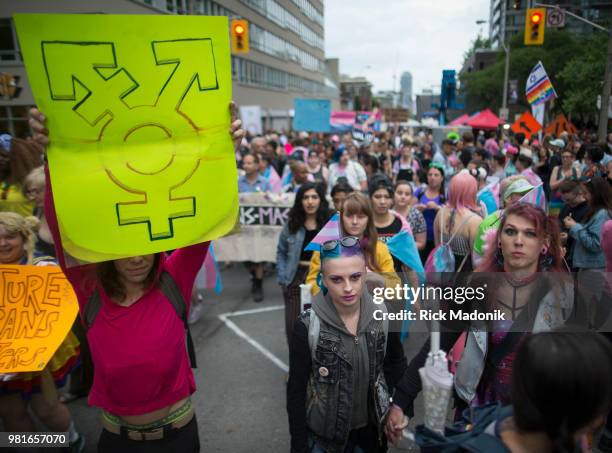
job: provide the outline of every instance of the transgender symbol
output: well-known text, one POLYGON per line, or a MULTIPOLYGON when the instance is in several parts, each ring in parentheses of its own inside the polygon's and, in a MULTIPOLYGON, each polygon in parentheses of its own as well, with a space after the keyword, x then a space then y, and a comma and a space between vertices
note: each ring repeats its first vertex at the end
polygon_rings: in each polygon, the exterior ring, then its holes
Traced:
POLYGON ((118 138, 130 151, 129 161, 107 161, 103 163, 106 174, 112 182, 126 192, 141 196, 140 201, 124 201, 115 204, 118 226, 147 223, 150 241, 174 237, 173 219, 196 216, 196 196, 176 196, 172 194, 190 180, 200 165, 200 157, 189 162, 179 159, 181 146, 176 137, 196 139, 201 129, 179 108, 194 84, 199 92, 219 89, 211 38, 166 41, 151 42, 152 57, 158 65, 174 65, 174 69, 159 91, 153 105, 129 106, 124 99, 140 86, 125 68, 118 68, 114 44, 107 42, 83 42, 55 41, 42 43, 43 58, 52 99, 60 101, 76 101, 73 111, 91 126, 101 128, 97 141, 102 146, 106 138, 112 138, 114 147, 118 138), (138 140, 143 134, 147 136, 156 135, 159 139, 149 145, 138 140))

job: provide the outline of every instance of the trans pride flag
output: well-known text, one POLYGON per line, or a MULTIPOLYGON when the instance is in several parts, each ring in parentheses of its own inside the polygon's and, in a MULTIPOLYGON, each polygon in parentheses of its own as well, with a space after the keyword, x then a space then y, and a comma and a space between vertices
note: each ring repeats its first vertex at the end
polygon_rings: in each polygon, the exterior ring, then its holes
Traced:
POLYGON ((320 231, 314 238, 304 249, 305 250, 320 251, 322 244, 326 242, 326 241, 339 239, 341 237, 340 226, 340 215, 337 211, 323 227, 320 231))
POLYGON ((542 183, 525 194, 518 202, 528 203, 536 206, 541 208, 545 212, 547 212, 547 206, 546 199, 543 188, 542 183))
POLYGON ((543 103, 552 98, 557 97, 557 95, 547 74, 541 62, 538 62, 529 75, 526 82, 526 97, 530 105, 537 105, 543 103))

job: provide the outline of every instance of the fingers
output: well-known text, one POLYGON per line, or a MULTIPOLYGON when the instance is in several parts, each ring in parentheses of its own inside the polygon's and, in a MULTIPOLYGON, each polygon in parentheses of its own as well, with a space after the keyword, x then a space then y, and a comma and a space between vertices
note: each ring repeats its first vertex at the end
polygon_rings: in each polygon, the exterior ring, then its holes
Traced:
POLYGON ((234 101, 231 101, 229 105, 229 108, 231 117, 231 121, 233 122, 238 118, 238 114, 237 107, 234 101))

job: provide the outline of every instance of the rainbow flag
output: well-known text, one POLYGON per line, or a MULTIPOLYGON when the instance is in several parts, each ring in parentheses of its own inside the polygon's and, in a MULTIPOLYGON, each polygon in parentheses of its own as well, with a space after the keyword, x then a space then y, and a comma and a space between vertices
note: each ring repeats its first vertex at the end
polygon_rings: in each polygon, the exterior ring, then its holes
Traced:
POLYGON ((314 238, 304 249, 305 250, 320 251, 321 245, 327 241, 332 240, 338 239, 341 237, 340 226, 340 215, 337 211, 323 227, 320 231, 314 238))
POLYGON ((557 95, 547 74, 541 62, 538 62, 531 72, 526 82, 526 97, 530 105, 537 105, 543 103, 552 98, 556 98, 557 95))

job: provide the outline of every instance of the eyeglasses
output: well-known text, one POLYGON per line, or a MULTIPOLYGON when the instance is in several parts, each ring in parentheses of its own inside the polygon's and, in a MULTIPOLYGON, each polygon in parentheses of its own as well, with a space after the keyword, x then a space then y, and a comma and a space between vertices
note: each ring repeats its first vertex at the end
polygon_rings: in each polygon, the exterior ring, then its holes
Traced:
POLYGON ((359 238, 352 236, 347 236, 340 239, 331 240, 327 241, 322 244, 322 252, 330 252, 334 250, 341 245, 343 247, 356 247, 359 243, 359 238))

